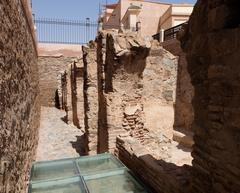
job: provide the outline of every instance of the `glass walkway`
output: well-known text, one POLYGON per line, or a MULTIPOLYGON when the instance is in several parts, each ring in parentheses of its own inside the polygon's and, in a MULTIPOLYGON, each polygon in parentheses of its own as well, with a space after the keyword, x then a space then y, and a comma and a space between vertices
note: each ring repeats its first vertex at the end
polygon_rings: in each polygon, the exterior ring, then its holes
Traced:
POLYGON ((41 162, 35 162, 32 167, 31 172, 30 182, 29 189, 29 193, 150 193, 144 185, 132 174, 130 170, 123 165, 120 161, 110 154, 100 154, 95 156, 85 156, 77 158, 66 159, 53 161, 41 162))

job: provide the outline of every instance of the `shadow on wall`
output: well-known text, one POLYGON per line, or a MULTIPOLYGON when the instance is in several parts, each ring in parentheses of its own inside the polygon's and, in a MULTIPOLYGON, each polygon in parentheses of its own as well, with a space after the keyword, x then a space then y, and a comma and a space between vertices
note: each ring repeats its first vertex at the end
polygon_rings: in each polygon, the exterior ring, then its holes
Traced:
POLYGON ((55 107, 58 109, 60 109, 60 99, 59 94, 57 89, 55 92, 55 107))

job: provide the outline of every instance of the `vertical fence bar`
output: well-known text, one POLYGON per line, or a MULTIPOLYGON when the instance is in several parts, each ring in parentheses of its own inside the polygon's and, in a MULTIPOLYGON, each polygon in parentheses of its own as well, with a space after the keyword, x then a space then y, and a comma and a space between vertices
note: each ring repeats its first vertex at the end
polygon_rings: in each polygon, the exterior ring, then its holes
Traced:
POLYGON ((57 19, 45 18, 35 18, 35 22, 37 35, 39 42, 52 43, 56 43, 77 44, 84 44, 88 43, 91 39, 94 41, 97 30, 97 22, 93 21, 92 21, 88 18, 87 17, 85 21, 75 20, 57 19))

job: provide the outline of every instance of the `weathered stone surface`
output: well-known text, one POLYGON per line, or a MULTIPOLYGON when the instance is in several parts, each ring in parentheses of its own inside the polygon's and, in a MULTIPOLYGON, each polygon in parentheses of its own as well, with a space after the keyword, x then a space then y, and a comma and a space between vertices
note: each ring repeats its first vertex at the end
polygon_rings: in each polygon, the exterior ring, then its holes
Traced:
POLYGON ((72 109, 73 123, 75 126, 84 130, 85 125, 84 122, 84 94, 83 90, 84 86, 84 74, 83 59, 81 58, 77 59, 79 60, 74 61, 72 65, 71 66, 71 90, 72 91, 71 95, 72 109))
POLYGON ((79 58, 74 60, 71 64, 69 64, 67 68, 64 72, 59 75, 61 78, 60 77, 61 82, 59 86, 59 90, 58 90, 61 94, 60 96, 59 94, 59 99, 61 106, 61 108, 65 110, 66 112, 66 116, 64 117, 65 121, 69 124, 73 124, 74 125, 80 129, 84 130, 84 99, 83 86, 84 88, 83 81, 83 58, 79 58))
POLYGON ((192 124, 194 116, 194 114, 192 105, 192 101, 194 94, 194 89, 191 82, 190 76, 188 72, 187 67, 186 55, 183 51, 180 45, 180 41, 176 39, 172 39, 174 40, 169 40, 161 43, 162 46, 174 55, 179 57, 178 58, 177 83, 176 86, 176 100, 174 106, 174 128, 175 132, 173 134, 173 140, 174 140, 183 145, 187 147, 191 146, 194 143, 192 139, 193 132, 192 129, 192 124))
POLYGON ((182 46, 187 54, 188 68, 195 91, 195 95, 193 99, 193 106, 195 115, 193 125, 195 144, 193 150, 193 188, 192 192, 198 193, 227 192, 232 192, 237 193, 240 189, 240 185, 239 181, 240 177, 239 168, 240 170, 239 121, 239 99, 240 85, 239 78, 240 40, 239 35, 240 31, 239 24, 239 11, 240 5, 238 0, 226 1, 208 0, 210 1, 199 0, 196 5, 185 32, 182 32, 182 46))
POLYGON ((176 95, 176 99, 174 107, 174 130, 184 133, 186 135, 188 135, 192 133, 192 128, 191 128, 194 116, 193 108, 192 105, 192 101, 194 94, 194 89, 191 82, 190 76, 188 72, 187 67, 186 55, 183 51, 180 45, 180 42, 176 39, 172 39, 174 40, 169 40, 162 43, 161 44, 164 48, 173 54, 173 55, 178 56, 178 67, 177 76, 176 95))
POLYGON ((177 68, 177 58, 154 42, 152 48, 150 43, 135 35, 131 35, 114 33, 103 33, 98 36, 98 85, 99 91, 98 138, 98 152, 113 151, 116 143, 116 137, 121 134, 131 136, 152 148, 151 135, 156 135, 156 139, 162 136, 166 136, 168 139, 172 139, 173 133, 174 110, 173 106, 175 99, 177 68), (103 42, 107 42, 105 46, 103 42))
POLYGON ((57 101, 62 97, 61 94, 61 73, 68 69, 69 65, 73 64, 77 59, 77 57, 66 57, 62 55, 58 56, 41 56, 38 58, 38 62, 40 79, 40 93, 41 105, 44 106, 54 107, 54 106, 58 108, 62 108, 62 104, 60 102, 62 101, 57 101))
POLYGON ((159 136, 164 135, 171 139, 173 135, 174 109, 173 107, 175 103, 176 94, 177 72, 177 68, 178 64, 177 62, 177 58, 159 45, 155 42, 152 42, 152 45, 149 56, 147 57, 146 66, 144 70, 142 75, 143 81, 141 82, 143 89, 142 95, 143 97, 143 105, 145 117, 144 122, 146 128, 159 136))
POLYGON ((35 151, 38 139, 38 132, 40 113, 39 90, 39 82, 36 47, 34 39, 33 27, 33 23, 27 23, 32 20, 26 18, 32 14, 26 16, 25 13, 31 13, 27 6, 26 1, 0 1, 0 167, 2 171, 0 173, 0 193, 25 193, 28 177, 29 168, 31 163, 35 156, 35 151))
POLYGON ((97 57, 96 46, 94 44, 87 46, 83 47, 83 51, 84 71, 84 103, 85 125, 85 129, 87 140, 87 148, 88 154, 97 154, 98 134, 98 93, 97 62, 97 57))
MULTIPOLYGON (((104 71, 104 82, 102 82, 103 76, 99 76, 100 81, 99 82, 103 84, 98 87, 100 88, 99 95, 99 129, 99 152, 110 151, 114 151, 116 144, 116 138, 119 134, 123 134, 125 132, 129 133, 129 135, 137 137, 141 140, 144 132, 142 98, 140 93, 141 91, 141 86, 138 86, 141 80, 141 76, 146 64, 146 57, 148 56, 149 50, 145 41, 134 37, 120 34, 109 33, 102 38, 106 38, 106 56, 105 63, 99 57, 103 57, 104 56, 98 53, 98 61, 102 61, 98 63, 99 74, 103 69, 104 71), (130 108, 135 109, 134 112, 128 113, 130 108)), ((98 46, 98 52, 102 53, 102 46, 98 46)), ((102 44, 103 40, 101 38, 98 44, 102 44)))

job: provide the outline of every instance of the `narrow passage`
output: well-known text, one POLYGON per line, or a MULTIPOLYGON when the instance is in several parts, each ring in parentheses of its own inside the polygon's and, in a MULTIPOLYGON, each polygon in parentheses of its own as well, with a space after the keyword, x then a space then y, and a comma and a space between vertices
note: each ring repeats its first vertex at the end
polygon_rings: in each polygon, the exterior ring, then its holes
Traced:
POLYGON ((65 116, 65 112, 55 108, 47 107, 41 107, 41 119, 39 135, 39 142, 38 146, 37 151, 36 161, 51 160, 66 158, 71 157, 78 157, 81 150, 81 146, 83 134, 79 129, 74 126, 66 124, 63 120, 64 116, 65 116))

